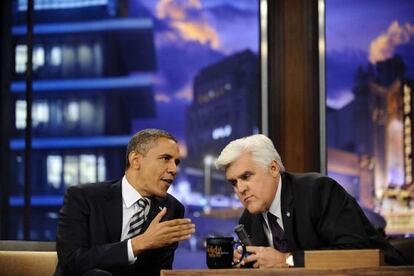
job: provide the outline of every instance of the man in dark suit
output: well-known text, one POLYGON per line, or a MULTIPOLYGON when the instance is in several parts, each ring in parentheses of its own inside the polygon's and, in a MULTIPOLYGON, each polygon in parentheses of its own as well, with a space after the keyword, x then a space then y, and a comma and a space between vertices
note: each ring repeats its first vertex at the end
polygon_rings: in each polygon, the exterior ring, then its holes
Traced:
POLYGON ((64 202, 60 212, 57 235, 58 266, 55 275, 159 275, 161 269, 171 269, 175 250, 179 241, 188 239, 196 229, 189 219, 184 218, 184 208, 182 204, 166 192, 176 176, 179 160, 179 151, 176 139, 165 131, 154 129, 146 129, 135 134, 127 145, 125 177, 117 181, 88 184, 70 187, 65 193, 64 202))
MULTIPOLYGON (((378 248, 384 251, 386 262, 390 264, 405 264, 404 258, 387 242, 382 238, 369 222, 354 198, 349 195, 339 184, 332 179, 317 173, 296 174, 285 172, 281 159, 270 139, 263 135, 253 135, 230 142, 222 151, 216 162, 216 168, 225 170, 226 178, 233 187, 245 209, 240 219, 240 224, 244 224, 254 246, 247 246, 247 251, 252 254, 243 259, 246 265, 262 268, 297 266, 304 266, 304 250, 378 248)), ((235 259, 239 259, 240 255, 236 250, 235 259)))

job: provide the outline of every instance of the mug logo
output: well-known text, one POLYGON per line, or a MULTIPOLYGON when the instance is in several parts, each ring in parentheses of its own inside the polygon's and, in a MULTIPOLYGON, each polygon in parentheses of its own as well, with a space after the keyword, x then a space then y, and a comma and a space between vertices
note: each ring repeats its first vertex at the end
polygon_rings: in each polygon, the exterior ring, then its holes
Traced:
POLYGON ((212 258, 216 258, 221 256, 223 252, 222 251, 222 247, 220 246, 209 246, 207 249, 208 256, 212 258))

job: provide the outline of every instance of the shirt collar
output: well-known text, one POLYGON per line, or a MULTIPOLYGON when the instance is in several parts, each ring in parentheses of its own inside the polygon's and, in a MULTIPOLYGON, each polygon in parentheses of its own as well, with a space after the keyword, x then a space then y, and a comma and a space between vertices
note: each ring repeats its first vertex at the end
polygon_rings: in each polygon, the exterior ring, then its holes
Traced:
POLYGON ((280 174, 279 172, 279 176, 277 189, 276 194, 269 208, 269 210, 262 213, 266 220, 267 222, 267 213, 270 212, 277 217, 279 218, 283 217, 281 215, 281 195, 282 183, 282 179, 280 174))
POLYGON ((128 208, 130 207, 134 204, 142 197, 139 193, 128 181, 125 175, 124 176, 122 179, 122 195, 123 201, 126 207, 128 208))

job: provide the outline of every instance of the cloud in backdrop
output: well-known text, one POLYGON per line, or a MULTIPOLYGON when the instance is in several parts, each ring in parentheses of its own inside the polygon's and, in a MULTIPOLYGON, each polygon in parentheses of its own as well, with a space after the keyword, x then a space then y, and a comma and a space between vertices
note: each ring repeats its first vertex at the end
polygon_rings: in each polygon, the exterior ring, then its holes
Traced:
POLYGON ((212 64, 234 53, 248 48, 257 53, 259 44, 258 23, 258 1, 246 0, 162 0, 158 1, 150 0, 134 1, 133 5, 142 9, 146 9, 146 14, 155 21, 155 40, 157 55, 157 64, 158 70, 155 76, 154 90, 157 109, 157 114, 156 118, 141 119, 134 122, 134 130, 146 127, 159 127, 171 131, 185 144, 185 133, 186 109, 191 104, 193 97, 193 79, 202 68, 212 64))
POLYGON ((405 23, 404 25, 400 25, 398 21, 393 21, 387 30, 372 41, 370 45, 369 59, 372 64, 388 59, 393 57, 396 52, 398 46, 410 43, 414 45, 414 26, 409 23, 405 23))
POLYGON ((329 0, 326 3, 326 49, 327 103, 330 107, 339 109, 345 106, 353 100, 352 88, 354 84, 355 75, 358 67, 366 68, 369 63, 374 64, 398 54, 407 62, 407 69, 406 76, 413 78, 414 74, 414 53, 414 17, 411 12, 414 8, 414 2, 409 0, 388 1, 384 0, 345 0, 341 1, 329 0))

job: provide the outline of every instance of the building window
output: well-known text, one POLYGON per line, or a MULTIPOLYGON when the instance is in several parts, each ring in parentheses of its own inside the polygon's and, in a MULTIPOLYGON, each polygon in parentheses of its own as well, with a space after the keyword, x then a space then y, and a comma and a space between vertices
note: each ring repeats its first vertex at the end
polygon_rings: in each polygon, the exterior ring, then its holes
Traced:
POLYGON ((57 155, 50 155, 48 156, 47 157, 47 176, 48 184, 52 186, 53 188, 58 189, 61 187, 62 183, 62 175, 63 167, 62 163, 63 161, 61 156, 57 155))
POLYGON ((33 116, 33 123, 32 121, 33 127, 36 127, 41 124, 45 124, 49 122, 49 106, 48 102, 44 101, 38 101, 34 103, 33 104, 33 108, 32 112, 33 116))
POLYGON ((26 126, 26 101, 22 100, 17 100, 15 104, 15 125, 16 129, 24 129, 26 126))
POLYGON ((16 46, 15 55, 15 72, 18 73, 24 73, 26 69, 27 57, 27 46, 25 45, 18 45, 16 46))
POLYGON ((77 156, 65 156, 64 159, 64 182, 66 187, 77 185, 80 183, 79 180, 79 157, 77 156))
POLYGON ((53 66, 60 66, 62 62, 62 51, 60 46, 54 46, 51 48, 50 55, 50 65, 53 66))
POLYGON ((80 106, 78 102, 72 101, 68 103, 67 108, 65 115, 66 120, 69 122, 78 122, 80 118, 80 106))

